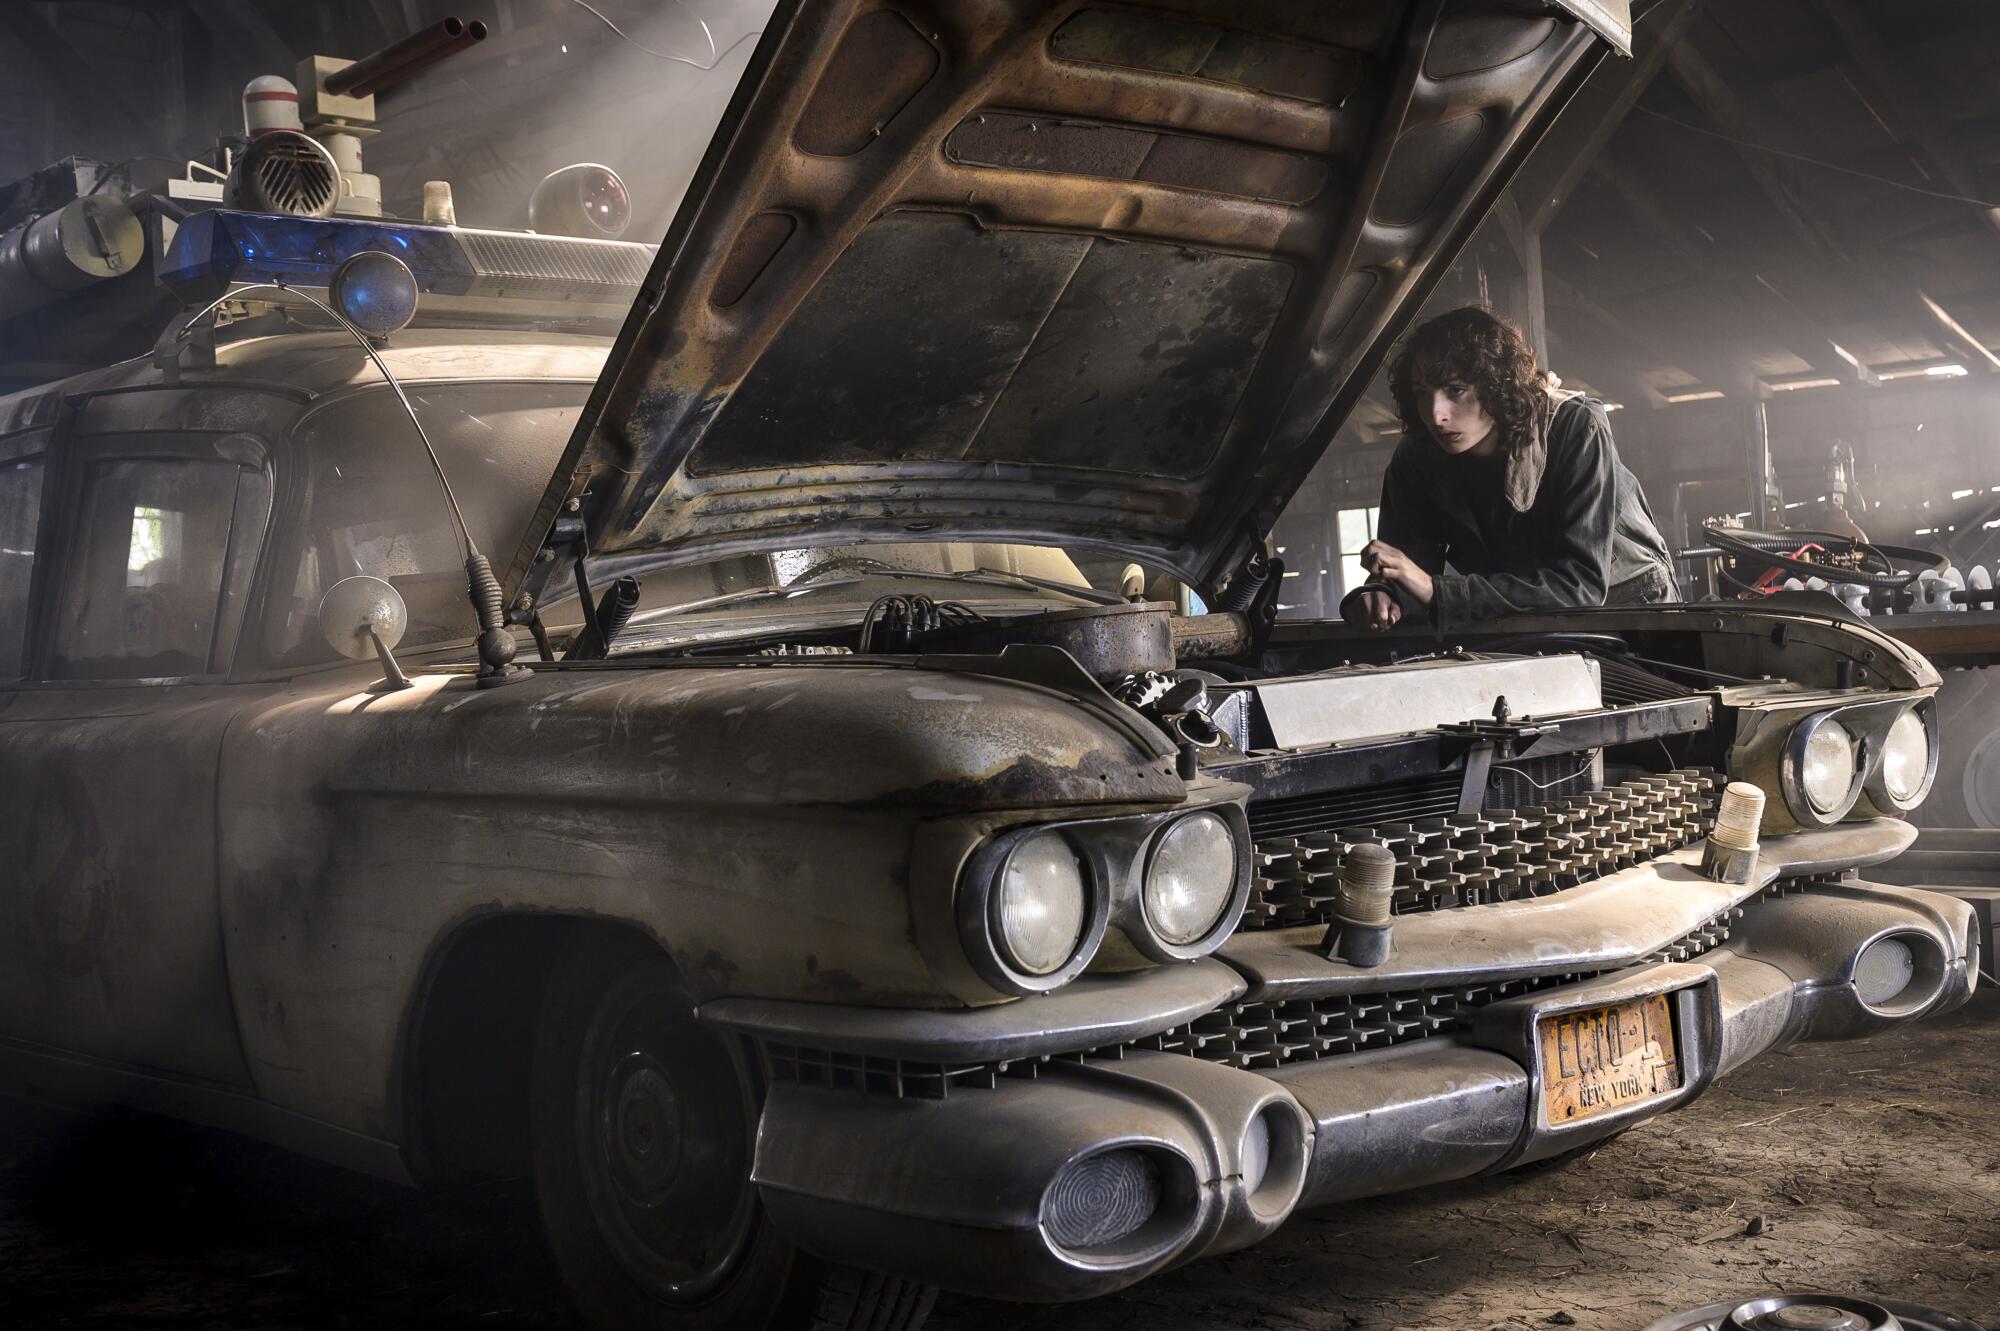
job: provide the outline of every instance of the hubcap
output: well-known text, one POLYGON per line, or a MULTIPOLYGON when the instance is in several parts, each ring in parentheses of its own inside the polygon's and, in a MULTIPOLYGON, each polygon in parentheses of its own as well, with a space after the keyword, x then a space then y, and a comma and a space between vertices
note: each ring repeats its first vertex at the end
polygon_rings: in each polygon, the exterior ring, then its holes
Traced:
POLYGON ((650 1054, 631 1053, 613 1068, 603 1100, 611 1117, 605 1133, 613 1148, 610 1155, 613 1180, 628 1203, 642 1208, 657 1206, 667 1199, 681 1163, 684 1132, 679 1104, 663 1069, 650 1054))
POLYGON ((583 1182, 607 1246, 627 1272, 663 1301, 682 1303, 704 1302, 728 1281, 755 1238, 757 1210, 749 1173, 756 1104, 755 1082, 741 1046, 694 1021, 692 1006, 665 965, 638 969, 605 995, 585 1035, 578 1112, 583 1182))

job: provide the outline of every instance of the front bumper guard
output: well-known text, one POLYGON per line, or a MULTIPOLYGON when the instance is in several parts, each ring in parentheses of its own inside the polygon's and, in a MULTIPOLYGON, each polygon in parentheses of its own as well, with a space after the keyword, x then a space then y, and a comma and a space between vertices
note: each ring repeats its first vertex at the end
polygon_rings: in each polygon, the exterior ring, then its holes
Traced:
POLYGON ((1106 1294, 1173 1264, 1257 1242, 1295 1210, 1503 1169, 1573 1149, 1683 1104, 1759 1053, 1797 1041, 1856 1037, 1962 1004, 1972 993, 1978 966, 1975 916, 1963 902, 1920 891, 1849 880, 1754 903, 1731 942, 1693 962, 1646 966, 1497 1002, 1481 1010, 1469 1032, 1252 1073, 1176 1054, 1129 1052, 1121 1059, 1045 1063, 1033 1079, 1010 1077, 939 1100, 902 1100, 798 1083, 773 1086, 760 1124, 753 1176, 772 1219, 802 1248, 824 1257, 989 1297, 1050 1302, 1106 1294), (1535 1025, 1545 1014, 1659 993, 1673 996, 1684 1083, 1665 1097, 1565 1125, 1547 1122, 1533 1048, 1535 1025), (1150 1221, 1111 1245, 1071 1251, 1053 1237, 1045 1208, 1064 1172, 1107 1151, 1143 1152, 1159 1169, 1159 1204, 1150 1221), (1894 935, 1918 957, 1909 987, 1887 1002, 1868 1004, 1856 984, 1856 962, 1871 943, 1894 935))

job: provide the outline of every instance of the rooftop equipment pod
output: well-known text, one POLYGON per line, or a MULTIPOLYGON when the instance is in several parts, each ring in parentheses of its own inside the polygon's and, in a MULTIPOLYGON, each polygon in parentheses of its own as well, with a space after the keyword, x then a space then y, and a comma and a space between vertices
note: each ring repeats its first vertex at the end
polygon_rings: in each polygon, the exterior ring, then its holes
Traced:
POLYGON ((0 236, 0 320, 10 319, 97 282, 129 273, 139 263, 145 248, 144 228, 127 204, 113 195, 89 195, 17 226, 0 236))

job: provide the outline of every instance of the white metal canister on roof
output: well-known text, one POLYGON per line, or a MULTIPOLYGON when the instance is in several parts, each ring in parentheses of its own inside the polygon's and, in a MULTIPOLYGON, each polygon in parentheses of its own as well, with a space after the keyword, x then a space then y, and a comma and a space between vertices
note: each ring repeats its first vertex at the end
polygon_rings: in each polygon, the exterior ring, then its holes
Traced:
POLYGON ((251 80, 244 88, 241 101, 244 131, 251 138, 275 130, 302 131, 297 87, 290 81, 277 75, 264 75, 251 80))

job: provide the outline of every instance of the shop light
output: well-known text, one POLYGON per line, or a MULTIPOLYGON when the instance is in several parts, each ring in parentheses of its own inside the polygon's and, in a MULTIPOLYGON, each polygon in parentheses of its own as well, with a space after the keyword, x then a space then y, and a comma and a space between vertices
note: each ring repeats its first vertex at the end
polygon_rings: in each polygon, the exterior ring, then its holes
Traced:
POLYGON ((1720 390, 1704 390, 1665 396, 1665 401, 1670 404, 1678 404, 1690 402, 1719 399, 1724 397, 1725 393, 1720 390))
POLYGON ((1970 372, 1961 364, 1954 363, 1934 366, 1877 371, 1877 379, 1886 382, 1921 377, 1946 378, 1966 377, 1970 372))

